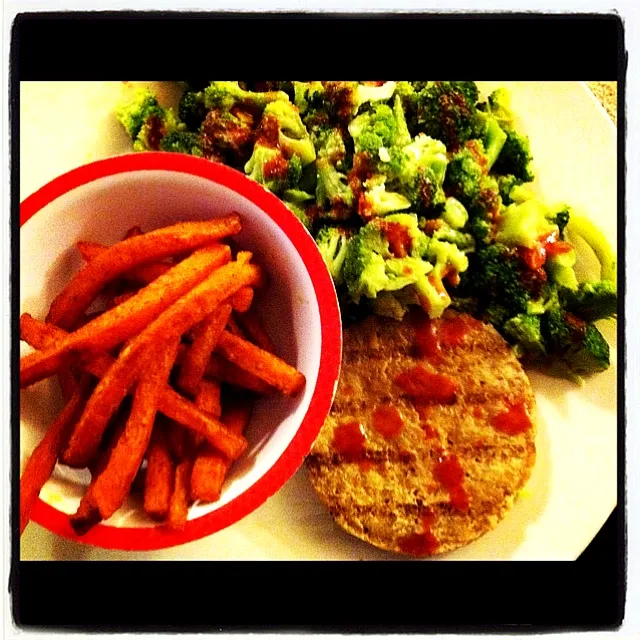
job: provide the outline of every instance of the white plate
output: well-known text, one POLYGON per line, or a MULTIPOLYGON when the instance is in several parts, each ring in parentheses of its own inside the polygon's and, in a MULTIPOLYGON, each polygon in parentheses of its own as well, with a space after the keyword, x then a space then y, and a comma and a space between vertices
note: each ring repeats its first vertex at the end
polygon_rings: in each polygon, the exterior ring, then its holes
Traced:
MULTIPOLYGON (((538 459, 530 483, 504 521, 493 531, 464 548, 446 555, 441 559, 573 560, 583 551, 607 519, 617 501, 617 401, 616 326, 612 321, 600 325, 612 348, 612 368, 588 381, 584 387, 531 371, 539 414, 538 459)), ((529 134, 537 175, 536 188, 548 202, 565 201, 583 210, 602 228, 615 248, 617 240, 617 166, 616 127, 584 83, 504 83, 479 83, 484 93, 502 85, 512 90, 512 104, 522 130, 529 134)), ((22 559, 394 559, 399 557, 385 554, 341 532, 315 498, 303 468, 279 493, 241 522, 206 539, 165 551, 134 553, 105 551, 60 539, 36 525, 30 526, 20 541, 22 559)), ((89 161, 130 150, 126 136, 112 116, 113 107, 128 88, 121 83, 21 83, 20 179, 21 200, 59 174, 89 161)), ((156 84, 162 99, 173 102, 177 95, 175 86, 156 84)))

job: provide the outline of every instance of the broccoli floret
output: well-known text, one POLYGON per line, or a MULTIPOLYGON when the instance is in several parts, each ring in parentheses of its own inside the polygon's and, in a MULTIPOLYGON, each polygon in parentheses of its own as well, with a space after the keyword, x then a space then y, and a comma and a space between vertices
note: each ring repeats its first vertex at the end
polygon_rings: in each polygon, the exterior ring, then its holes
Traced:
POLYGON ((438 139, 445 143, 448 149, 457 149, 461 144, 475 136, 476 130, 476 105, 478 98, 478 89, 474 82, 445 82, 437 81, 426 83, 418 89, 415 97, 417 125, 428 135, 438 139))
POLYGON ((284 190, 294 187, 300 179, 302 168, 300 160, 297 156, 292 156, 288 161, 284 156, 281 149, 256 143, 252 154, 245 166, 245 172, 249 177, 258 182, 274 193, 279 194, 284 190))
POLYGON ((513 175, 524 182, 530 182, 534 180, 534 175, 531 164, 532 159, 528 137, 520 134, 514 130, 507 132, 507 138, 497 159, 492 168, 495 173, 506 175, 513 175))
POLYGON ((390 147, 394 142, 397 132, 397 123, 392 109, 387 104, 378 104, 373 107, 372 111, 361 114, 352 120, 348 127, 349 132, 354 140, 356 153, 366 152, 373 158, 377 158, 381 149, 390 147))
POLYGON ((317 81, 313 82, 305 82, 293 81, 294 97, 294 103, 298 108, 301 115, 305 115, 310 109, 314 109, 322 103, 324 88, 321 82, 317 81))
POLYGON ((460 250, 465 253, 475 250, 475 242, 474 238, 471 234, 462 232, 452 228, 442 220, 442 222, 434 232, 431 237, 436 240, 452 243, 460 250))
POLYGON ((582 376, 589 375, 606 370, 610 365, 610 353, 609 346, 605 339, 597 328, 592 324, 586 324, 583 330, 574 334, 572 343, 562 356, 563 360, 575 375, 582 376))
POLYGON ((358 213, 364 220, 368 220, 372 217, 376 216, 385 215, 392 212, 405 210, 411 208, 411 202, 404 196, 398 193, 392 192, 387 192, 385 184, 386 180, 384 176, 376 175, 364 182, 364 191, 359 195, 358 204, 358 213))
POLYGON ((160 149, 163 151, 170 151, 174 153, 185 153, 194 156, 202 156, 202 145, 199 134, 189 131, 173 131, 162 138, 160 142, 160 149))
POLYGON ((343 278, 352 299, 358 305, 362 296, 373 299, 388 285, 389 279, 385 269, 385 258, 390 256, 388 245, 383 238, 378 227, 368 224, 361 228, 359 232, 349 241, 343 267, 343 278))
POLYGON ((336 284, 342 283, 342 269, 347 252, 347 246, 348 234, 343 230, 337 227, 323 227, 319 231, 316 237, 316 243, 325 262, 336 284))
POLYGON ((297 107, 290 102, 280 101, 269 102, 263 113, 263 119, 265 123, 273 117, 277 123, 278 131, 278 144, 283 150, 287 157, 295 155, 299 157, 303 166, 312 163, 316 157, 314 145, 300 117, 297 107))
POLYGON ((202 124, 207 114, 207 109, 205 105, 203 91, 185 91, 181 98, 178 109, 178 114, 180 119, 190 131, 199 131, 202 124))
MULTIPOLYGON (((323 96, 324 106, 329 121, 336 123, 342 123, 350 121, 358 112, 359 108, 366 103, 379 102, 385 102, 391 98, 395 90, 395 82, 386 82, 378 86, 371 86, 362 84, 356 81, 346 81, 330 82, 322 82, 324 90, 323 96)), ((322 109, 317 109, 314 120, 321 120, 318 116, 322 109)))
POLYGON ((328 127, 316 131, 313 136, 317 158, 326 160, 338 169, 343 169, 347 152, 343 135, 339 128, 335 127, 328 127))
POLYGON ((394 99, 393 110, 396 123, 396 131, 395 144, 399 146, 407 145, 411 143, 411 135, 409 131, 406 117, 401 96, 397 94, 394 99))
POLYGON ((491 223, 487 220, 480 217, 475 217, 468 222, 465 228, 468 233, 472 236, 477 243, 485 243, 489 242, 492 231, 491 223))
POLYGON ((487 160, 487 170, 490 170, 500 154, 507 139, 507 134, 500 126, 497 120, 491 116, 486 116, 483 114, 479 114, 478 119, 481 136, 483 143, 487 160))
POLYGON ((444 208, 446 200, 443 186, 447 163, 446 149, 443 143, 420 133, 411 144, 400 147, 392 147, 388 163, 378 163, 388 177, 392 188, 407 197, 415 211, 421 215, 427 215, 429 211, 437 213, 444 208))
POLYGON ((462 203, 452 197, 446 199, 444 210, 440 218, 445 222, 453 229, 457 230, 462 228, 467 224, 469 216, 467 211, 462 203))
POLYGON ((473 234, 477 241, 483 241, 490 236, 493 222, 500 210, 501 202, 498 183, 492 176, 487 175, 487 162, 482 142, 478 140, 473 140, 466 143, 464 147, 452 157, 448 165, 444 182, 445 192, 460 201, 466 208, 469 214, 468 231, 473 234))
MULTIPOLYGON (((438 275, 431 276, 432 264, 419 257, 427 242, 418 228, 417 217, 406 214, 395 214, 384 219, 377 219, 367 224, 348 242, 343 271, 344 282, 353 301, 358 303, 361 297, 374 299, 382 292, 403 292, 395 294, 404 302, 393 306, 394 313, 400 313, 409 300, 421 305, 432 317, 440 316, 451 300, 438 275), (411 246, 406 245, 407 240, 411 246)), ((390 305, 387 300, 382 306, 390 314, 390 305)))
POLYGON ((552 212, 549 217, 550 221, 557 225, 559 230, 559 237, 564 240, 564 231, 569 221, 570 217, 570 212, 568 207, 564 206, 560 210, 552 212))
POLYGON ((275 101, 289 101, 288 95, 282 91, 258 92, 247 91, 241 88, 238 82, 232 81, 214 81, 204 89, 204 102, 207 109, 220 108, 226 111, 230 111, 234 106, 241 105, 247 108, 253 108, 261 111, 268 104, 275 101))
POLYGON ((319 158, 316 162, 317 174, 316 200, 318 205, 323 208, 336 206, 353 207, 354 199, 353 193, 347 181, 347 176, 336 169, 327 158, 319 158))
POLYGON ((117 117, 133 141, 133 150, 138 151, 159 150, 163 137, 179 128, 179 123, 172 109, 160 106, 156 98, 148 88, 140 88, 131 101, 120 106, 116 111, 117 117))
POLYGON ((239 107, 235 107, 229 111, 217 108, 209 110, 201 126, 201 137, 204 156, 209 159, 227 163, 238 168, 242 167, 250 157, 256 138, 256 120, 253 113, 239 107))
POLYGON ((617 297, 616 284, 610 281, 605 280, 594 282, 580 282, 576 291, 565 287, 559 289, 560 302, 563 308, 586 321, 595 321, 601 319, 614 317, 617 313, 617 297))
POLYGON ((522 313, 527 313, 528 305, 531 295, 523 276, 523 267, 515 251, 501 244, 481 245, 476 253, 469 256, 470 265, 461 282, 461 295, 478 298, 481 311, 486 315, 490 315, 492 323, 498 326, 506 319, 522 313))
POLYGON ((146 86, 137 90, 132 100, 122 104, 116 110, 116 116, 134 142, 146 121, 148 115, 162 115, 162 109, 159 105, 156 97, 146 86))
POLYGON ((160 149, 164 151, 181 153, 199 156, 203 155, 200 136, 196 133, 185 131, 174 130, 163 137, 160 143, 160 149))
POLYGON ((490 94, 488 101, 488 111, 497 121, 500 126, 505 130, 509 130, 513 128, 514 120, 514 115, 511 109, 511 96, 508 90, 504 88, 499 88, 490 94))
POLYGON ((542 334, 540 317, 537 315, 523 314, 519 314, 509 319, 503 324, 503 332, 507 337, 515 346, 516 352, 519 357, 540 357, 546 355, 546 351, 542 334))
POLYGON ((511 196, 511 194, 514 188, 522 185, 522 181, 513 175, 502 175, 497 177, 497 181, 502 203, 506 205, 512 204, 514 201, 511 196))

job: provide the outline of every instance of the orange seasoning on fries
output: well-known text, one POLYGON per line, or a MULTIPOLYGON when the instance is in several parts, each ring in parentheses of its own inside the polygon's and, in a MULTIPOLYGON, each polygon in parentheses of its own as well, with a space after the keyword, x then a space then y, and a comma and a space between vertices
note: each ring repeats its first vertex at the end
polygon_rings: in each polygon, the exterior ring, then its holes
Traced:
POLYGON ((50 376, 57 376, 65 387, 66 405, 28 461, 20 485, 20 533, 28 524, 33 505, 57 462, 91 470, 92 479, 76 513, 69 518, 74 529, 81 536, 98 523, 111 517, 123 504, 136 478, 144 478, 143 509, 150 518, 178 531, 186 526, 191 502, 219 500, 228 473, 249 444, 244 435, 256 396, 277 393, 295 395, 305 387, 305 376, 278 356, 277 349, 260 323, 256 308, 256 291, 265 285, 264 275, 248 250, 234 254, 224 240, 241 230, 240 216, 234 215, 207 222, 181 223, 146 233, 132 226, 123 240, 110 247, 89 241, 76 244, 86 263, 53 302, 45 323, 25 313, 20 317, 20 337, 35 350, 20 361, 20 381, 22 389, 50 376), (112 299, 103 311, 95 311, 108 298, 112 299))

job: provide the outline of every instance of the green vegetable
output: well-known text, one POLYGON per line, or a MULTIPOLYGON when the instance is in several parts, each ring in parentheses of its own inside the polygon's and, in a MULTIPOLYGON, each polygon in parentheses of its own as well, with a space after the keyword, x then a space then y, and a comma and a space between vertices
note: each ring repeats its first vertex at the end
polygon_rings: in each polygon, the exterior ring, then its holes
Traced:
POLYGON ((520 204, 511 204, 503 211, 496 231, 496 242, 502 243, 508 246, 534 247, 538 244, 541 237, 547 236, 554 232, 558 232, 558 228, 548 220, 546 207, 537 200, 528 200, 520 204))
POLYGON ((467 211, 462 203, 452 197, 446 199, 444 210, 441 217, 452 229, 461 229, 467 224, 469 216, 467 211))
POLYGON ((518 314, 504 323, 503 331, 516 347, 516 352, 523 356, 525 355, 533 355, 541 357, 546 355, 546 351, 542 334, 540 317, 538 315, 522 314, 518 314))
POLYGON ((496 173, 506 175, 512 174, 524 182, 530 182, 534 179, 534 175, 531 164, 532 160, 529 141, 527 137, 511 129, 507 134, 507 138, 498 157, 493 166, 493 169, 496 173))
POLYGON ((323 227, 317 232, 316 241, 322 256, 336 284, 342 283, 342 269, 347 252, 347 236, 346 232, 336 227, 323 227))
POLYGON ((148 88, 139 88, 131 101, 118 107, 116 111, 116 116, 131 138, 134 151, 159 150, 163 138, 168 134, 178 129, 179 123, 172 109, 161 107, 156 98, 148 88))
POLYGON ((435 81, 422 84, 415 83, 416 94, 414 98, 416 114, 416 124, 418 128, 429 136, 442 141, 450 149, 455 149, 468 140, 474 137, 476 130, 476 111, 475 106, 478 99, 478 89, 474 82, 449 82, 435 81))
POLYGON ((594 282, 581 282, 576 289, 560 288, 559 293, 562 307, 589 322, 616 316, 618 300, 615 283, 605 280, 594 282))
POLYGON ((237 81, 213 81, 204 90, 204 104, 207 109, 220 108, 226 111, 230 111, 234 106, 239 105, 256 108, 261 110, 265 108, 267 104, 276 101, 280 101, 289 102, 289 97, 284 91, 259 92, 255 92, 243 90, 237 81))
POLYGON ((316 152, 312 141, 301 119, 297 108, 288 101, 277 100, 267 104, 263 113, 263 118, 274 117, 278 124, 278 143, 280 147, 288 157, 295 155, 299 158, 303 167, 316 160, 316 152))

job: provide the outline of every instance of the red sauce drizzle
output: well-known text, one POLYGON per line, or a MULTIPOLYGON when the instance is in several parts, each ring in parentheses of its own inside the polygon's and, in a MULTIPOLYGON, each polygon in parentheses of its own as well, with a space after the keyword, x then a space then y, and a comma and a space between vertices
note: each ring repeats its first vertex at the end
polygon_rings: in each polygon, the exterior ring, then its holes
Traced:
POLYGON ((352 421, 341 424, 337 427, 334 433, 333 440, 333 446, 348 462, 355 462, 362 458, 364 454, 364 447, 366 439, 362 425, 356 421, 352 421))
POLYGON ((467 315, 453 315, 437 320, 430 320, 425 313, 412 313, 411 319, 414 329, 416 351, 419 357, 425 358, 435 364, 441 363, 443 348, 456 347, 460 345, 471 330, 480 325, 479 321, 467 315))
POLYGON ((271 114, 267 114, 262 118, 258 127, 256 143, 266 147, 277 147, 279 142, 279 124, 277 118, 271 114))
POLYGON ((353 386, 354 385, 347 384, 349 385, 345 385, 342 391, 343 395, 348 398, 349 398, 353 397, 355 390, 353 386))
POLYGON ((378 219, 377 224, 389 243, 389 249, 394 256, 400 258, 406 257, 412 251, 412 239, 408 227, 397 222, 390 222, 378 219))
POLYGON ((451 404, 455 402, 458 389, 458 384, 453 380, 444 375, 431 372, 421 365, 417 365, 396 376, 395 383, 403 390, 406 395, 424 402, 451 404))
POLYGON ((394 406, 383 405, 376 408, 372 417, 372 425, 375 430, 387 439, 393 439, 397 437, 404 427, 404 422, 401 414, 394 406))
POLYGON ((436 322, 427 318, 414 322, 415 344, 418 355, 429 360, 435 364, 440 362, 442 357, 440 338, 436 322))
POLYGON ((443 347, 455 347, 460 345, 471 330, 480 325, 479 321, 467 315, 457 315, 445 318, 441 323, 440 332, 440 341, 443 347))
POLYGON ((151 115, 146 120, 145 124, 148 129, 147 137, 147 141, 151 149, 158 150, 160 147, 160 142, 165 135, 166 131, 161 119, 155 115, 151 115))
POLYGON ((437 459, 434 470, 434 474, 436 478, 444 487, 448 491, 450 498, 450 502, 453 507, 461 511, 466 511, 469 507, 469 500, 468 495, 464 487, 464 472, 456 455, 442 453, 437 459))
POLYGON ((264 165, 263 171, 265 179, 278 179, 287 177, 289 163, 282 155, 278 154, 273 158, 267 161, 264 165))
POLYGON ((521 256, 528 268, 535 271, 543 267, 548 256, 566 253, 572 251, 572 246, 567 242, 558 240, 558 232, 554 231, 550 234, 541 236, 533 247, 519 247, 518 249, 521 256))
POLYGON ((491 424, 498 430, 510 435, 515 435, 523 433, 531 428, 532 424, 526 403, 523 401, 510 405, 507 410, 493 417, 491 424))
POLYGON ((433 426, 428 423, 424 423, 422 426, 424 432, 427 439, 433 439, 437 438, 438 434, 436 430, 433 427, 433 426))
POLYGON ((423 514, 422 519, 423 531, 419 533, 410 534, 401 538, 398 542, 402 552, 415 556, 425 556, 432 555, 438 550, 440 543, 431 531, 431 527, 434 522, 434 513, 428 508, 423 514))

